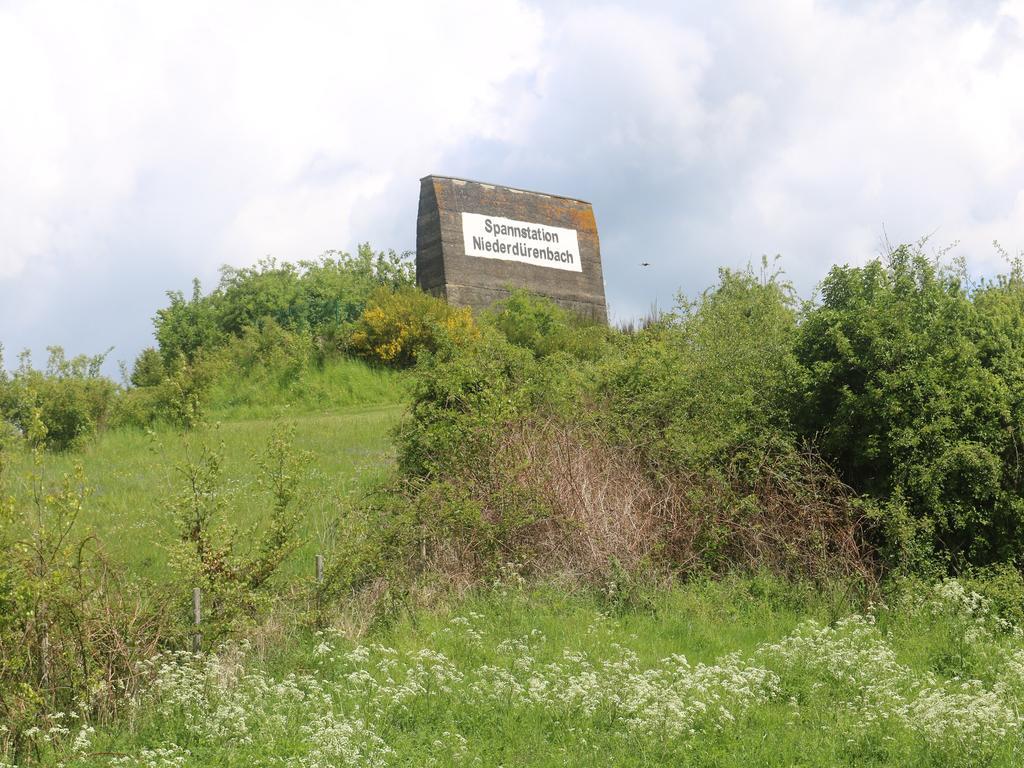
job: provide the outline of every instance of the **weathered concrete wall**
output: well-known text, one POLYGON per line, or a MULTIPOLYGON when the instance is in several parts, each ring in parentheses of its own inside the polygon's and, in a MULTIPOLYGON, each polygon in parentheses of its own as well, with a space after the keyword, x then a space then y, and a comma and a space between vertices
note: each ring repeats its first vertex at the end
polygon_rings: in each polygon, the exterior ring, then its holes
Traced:
POLYGON ((459 179, 430 175, 421 180, 417 234, 416 273, 419 287, 445 298, 451 303, 481 309, 508 295, 510 288, 522 288, 551 298, 561 305, 600 322, 608 322, 597 228, 591 204, 579 200, 459 179), (467 255, 463 230, 463 212, 576 231, 579 265, 568 255, 556 269, 542 258, 526 264, 503 256, 486 257, 467 255))

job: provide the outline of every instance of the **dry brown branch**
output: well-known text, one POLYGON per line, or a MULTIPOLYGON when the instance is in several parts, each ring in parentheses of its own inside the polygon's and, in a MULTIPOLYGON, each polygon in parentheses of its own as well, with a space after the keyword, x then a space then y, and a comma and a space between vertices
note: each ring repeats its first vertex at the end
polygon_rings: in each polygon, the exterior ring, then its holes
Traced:
MULTIPOLYGON (((484 518, 495 524, 525 505, 534 504, 537 521, 517 529, 508 547, 528 555, 534 570, 572 575, 583 580, 604 579, 614 567, 633 573, 653 569, 682 573, 733 568, 767 569, 788 575, 818 579, 855 576, 873 579, 873 569, 851 493, 814 453, 763 454, 753 469, 732 468, 725 472, 649 472, 638 451, 609 444, 594 434, 556 420, 510 424, 486 466, 471 468, 459 482, 481 505, 484 518)), ((474 569, 475 542, 454 540, 432 546, 433 564, 451 573, 474 569)))

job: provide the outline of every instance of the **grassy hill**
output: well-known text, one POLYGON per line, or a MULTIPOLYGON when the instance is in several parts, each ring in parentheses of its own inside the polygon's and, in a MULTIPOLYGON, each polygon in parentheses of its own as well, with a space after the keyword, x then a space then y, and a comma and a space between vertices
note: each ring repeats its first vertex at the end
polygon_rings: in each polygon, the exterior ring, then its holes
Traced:
MULTIPOLYGON (((159 583, 168 579, 168 544, 176 538, 169 506, 186 481, 180 468, 189 455, 195 456, 205 445, 223 450, 223 485, 228 520, 241 530, 257 523, 267 515, 267 495, 256 484, 256 465, 261 450, 281 424, 295 425, 295 450, 310 452, 313 462, 299 485, 299 546, 282 566, 284 579, 312 572, 313 556, 324 548, 342 512, 393 471, 393 452, 390 433, 404 409, 404 380, 400 374, 371 367, 360 361, 345 359, 305 370, 302 375, 283 385, 260 376, 229 375, 214 384, 209 413, 202 427, 186 432, 164 424, 145 430, 131 428, 111 430, 88 443, 78 452, 47 455, 43 469, 49 482, 82 467, 90 492, 76 525, 95 534, 109 556, 134 576, 159 583)), ((23 452, 10 467, 16 492, 27 502, 33 488, 26 481, 33 457, 23 452)))
POLYGON ((283 379, 258 370, 246 376, 233 372, 219 378, 212 385, 210 395, 210 419, 216 421, 286 418, 292 415, 334 414, 342 409, 396 405, 405 398, 404 377, 392 370, 368 365, 362 361, 349 358, 338 358, 327 361, 322 365, 306 367, 300 375, 283 379))

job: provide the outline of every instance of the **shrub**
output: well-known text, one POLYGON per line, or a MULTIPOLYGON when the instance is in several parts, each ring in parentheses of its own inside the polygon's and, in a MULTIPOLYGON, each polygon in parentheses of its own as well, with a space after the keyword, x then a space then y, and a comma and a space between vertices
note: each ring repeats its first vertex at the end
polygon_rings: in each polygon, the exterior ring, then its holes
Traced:
POLYGON ((596 429, 530 413, 482 429, 461 442, 468 448, 426 477, 406 478, 363 511, 362 535, 346 536, 346 550, 335 555, 349 587, 367 583, 375 575, 402 576, 422 569, 440 573, 457 584, 493 579, 509 562, 528 575, 557 576, 598 586, 627 579, 763 570, 820 583, 835 579, 873 579, 873 565, 865 547, 855 498, 815 456, 786 451, 764 457, 764 467, 758 474, 685 472, 652 476, 639 453, 611 443, 596 429))
POLYGON ((633 576, 651 567, 660 572, 767 568, 797 576, 872 575, 856 506, 848 490, 821 459, 795 445, 786 410, 796 313, 786 286, 773 275, 762 280, 748 272, 723 274, 721 285, 675 316, 635 336, 612 339, 606 356, 590 364, 562 351, 539 357, 486 324, 480 338, 466 344, 446 344, 420 361, 413 374, 412 405, 398 432, 399 458, 409 510, 428 509, 428 514, 403 511, 384 516, 383 527, 408 525, 406 556, 417 560, 412 541, 419 541, 420 560, 433 558, 444 572, 491 573, 510 557, 541 571, 557 570, 584 579, 613 578, 616 567, 633 576))
POLYGON ((134 387, 121 393, 114 403, 110 415, 110 425, 116 427, 148 428, 160 423, 167 424, 188 430, 198 426, 204 419, 209 391, 213 380, 218 373, 214 362, 201 359, 190 362, 182 355, 163 366, 164 372, 163 376, 156 385, 134 387))
POLYGON ((171 560, 184 594, 197 586, 203 589, 210 612, 203 636, 213 642, 239 624, 254 619, 268 599, 267 584, 285 558, 298 543, 295 533, 298 513, 293 504, 298 486, 305 474, 309 461, 309 455, 294 448, 294 428, 282 426, 274 433, 260 456, 257 483, 270 497, 269 510, 262 521, 242 532, 231 524, 222 485, 223 451, 201 440, 197 457, 190 456, 177 468, 183 481, 181 489, 169 506, 178 530, 178 537, 171 547, 171 560))
POLYGON ((373 291, 382 286, 393 290, 413 286, 413 269, 407 254, 397 254, 392 251, 375 253, 368 244, 361 244, 355 255, 336 251, 325 252, 319 259, 294 263, 279 263, 273 259, 262 259, 256 266, 243 268, 223 267, 218 287, 208 295, 203 296, 198 281, 194 281, 192 297, 188 300, 179 292, 169 292, 170 306, 160 309, 154 319, 155 333, 165 364, 182 355, 192 364, 201 350, 209 352, 269 321, 288 331, 311 334, 315 339, 326 339, 325 349, 347 334, 338 329, 346 328, 359 317, 373 291))
POLYGON ((37 411, 45 430, 38 435, 48 449, 61 451, 77 447, 93 436, 105 422, 117 392, 117 386, 99 373, 106 354, 89 357, 83 355, 68 359, 61 347, 48 347, 49 357, 46 369, 41 371, 33 368, 28 352, 22 355, 18 369, 0 389, 0 415, 26 435, 37 411))
POLYGON ((221 371, 271 379, 281 385, 297 379, 313 360, 314 351, 313 340, 308 332, 286 330, 272 318, 268 317, 244 329, 239 337, 231 341, 216 354, 214 366, 221 371))
POLYGON ((530 349, 537 357, 545 357, 557 352, 563 352, 584 360, 596 360, 605 353, 608 330, 606 326, 596 324, 555 304, 552 300, 530 294, 522 290, 514 290, 508 298, 497 303, 483 315, 483 320, 493 325, 512 343, 530 349))
POLYGON ((482 461, 492 451, 505 426, 539 409, 560 410, 569 408, 579 388, 578 369, 569 358, 557 355, 543 362, 538 361, 528 350, 510 343, 496 331, 485 327, 479 336, 461 344, 446 342, 433 354, 425 356, 416 367, 411 388, 412 403, 408 415, 398 429, 399 467, 410 477, 443 478, 457 467, 482 461))
POLYGON ((141 351, 135 360, 129 379, 132 386, 137 387, 158 386, 165 376, 165 368, 163 360, 158 351, 150 346, 141 351))
POLYGON ((649 464, 669 470, 711 470, 737 461, 755 465, 767 447, 792 443, 786 399, 795 367, 791 349, 797 328, 797 312, 791 287, 776 273, 755 274, 750 268, 743 271, 721 270, 719 283, 691 302, 680 297, 678 310, 639 332, 622 337, 620 354, 610 358, 599 376, 599 386, 611 409, 609 426, 616 438, 645 452, 649 464))
POLYGON ((349 338, 350 348, 356 353, 374 361, 398 367, 405 367, 412 364, 425 352, 435 351, 445 339, 457 344, 473 340, 479 332, 469 309, 452 307, 442 300, 410 286, 394 290, 380 288, 373 293, 349 338))
POLYGON ((396 289, 413 285, 412 265, 406 254, 398 255, 394 251, 374 253, 368 244, 361 244, 354 256, 343 252, 329 251, 317 260, 278 264, 274 259, 264 259, 252 268, 223 267, 216 297, 218 325, 227 334, 240 335, 249 327, 270 319, 288 330, 319 329, 352 322, 359 316, 372 292, 379 286, 396 289))
POLYGON ((25 478, 28 496, 15 496, 8 487, 8 456, 15 447, 9 438, 0 440, 0 721, 0 754, 15 762, 34 754, 37 758, 50 735, 38 726, 60 722, 59 717, 75 717, 92 723, 114 712, 123 698, 134 694, 140 677, 140 664, 154 654, 167 633, 166 614, 157 595, 142 595, 122 583, 124 576, 104 555, 101 545, 79 525, 78 519, 91 494, 80 465, 54 485, 44 475, 42 449, 47 434, 39 407, 32 410, 27 426, 27 442, 32 445, 32 465, 25 478))
POLYGON ((806 314, 795 349, 804 374, 792 411, 801 435, 814 439, 848 484, 876 501, 890 563, 909 558, 910 552, 933 551, 954 569, 968 563, 983 565, 1024 556, 1024 481, 1019 462, 1024 414, 1024 365, 1019 352, 1024 344, 1024 282, 1019 272, 970 292, 961 273, 941 268, 918 249, 904 246, 862 267, 834 267, 822 285, 822 302, 806 314))

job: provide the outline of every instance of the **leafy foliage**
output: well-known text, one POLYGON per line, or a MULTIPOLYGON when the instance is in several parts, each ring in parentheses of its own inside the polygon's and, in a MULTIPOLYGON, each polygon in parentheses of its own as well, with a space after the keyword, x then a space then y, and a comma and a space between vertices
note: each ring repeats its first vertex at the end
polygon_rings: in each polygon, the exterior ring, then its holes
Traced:
POLYGON ((37 746, 33 737, 41 723, 52 722, 52 712, 62 712, 84 721, 98 721, 116 710, 123 697, 135 691, 137 664, 154 653, 166 629, 158 597, 139 594, 123 586, 119 570, 106 559, 101 546, 78 522, 91 491, 80 465, 53 485, 45 475, 43 450, 47 429, 38 406, 30 412, 25 443, 31 446, 31 467, 24 479, 29 494, 18 497, 10 487, 9 459, 18 446, 11 435, 0 436, 0 722, 0 754, 17 759, 31 755, 37 746))
POLYGON ((115 402, 110 421, 117 426, 151 427, 162 422, 188 430, 204 420, 213 388, 239 387, 240 379, 264 390, 279 393, 296 385, 313 370, 347 351, 352 330, 374 292, 411 291, 413 269, 405 255, 374 251, 364 243, 354 256, 343 252, 328 252, 316 260, 291 263, 265 259, 248 268, 223 267, 218 287, 206 296, 196 280, 190 299, 179 292, 168 292, 170 305, 157 311, 154 323, 159 350, 146 349, 137 357, 130 375, 131 388, 115 402))
POLYGON ((605 353, 605 344, 609 335, 608 329, 559 306, 549 299, 531 294, 522 290, 514 290, 508 298, 499 302, 484 314, 484 321, 494 326, 513 344, 529 349, 538 357, 545 357, 557 352, 564 352, 583 360, 596 360, 605 353))
POLYGON ((265 587, 284 559, 296 547, 295 531, 298 513, 294 505, 296 490, 307 470, 310 457, 294 448, 294 427, 281 427, 271 438, 259 460, 258 484, 271 496, 268 514, 248 530, 240 531, 230 522, 228 497, 223 487, 223 451, 203 441, 196 457, 190 457, 177 469, 183 481, 181 490, 169 506, 180 537, 169 550, 182 588, 201 587, 211 610, 203 633, 213 640, 241 622, 253 619, 269 599, 265 587))
POLYGON ((34 432, 46 447, 55 450, 66 450, 77 447, 92 437, 103 424, 117 391, 116 386, 99 372, 106 355, 89 357, 83 355, 68 359, 61 347, 50 347, 48 363, 44 370, 35 369, 27 352, 21 356, 19 367, 10 378, 0 379, 0 416, 12 424, 24 435, 29 435, 34 418, 39 418, 45 426, 45 432, 34 432))
MULTIPOLYGON (((594 577, 610 578, 625 565, 631 575, 650 567, 687 572, 765 567, 819 577, 834 572, 868 572, 851 496, 821 459, 796 443, 786 410, 796 364, 791 351, 799 319, 790 287, 767 268, 762 273, 722 271, 720 284, 645 331, 601 344, 596 360, 580 359, 564 341, 558 350, 541 347, 569 331, 570 323, 538 323, 537 318, 559 318, 542 300, 519 296, 499 311, 475 343, 445 346, 416 365, 410 413, 398 431, 399 461, 413 509, 429 496, 428 509, 474 510, 491 527, 480 530, 417 520, 421 535, 441 548, 460 548, 461 564, 486 573, 498 567, 497 558, 522 558, 526 568, 582 570, 594 577), (524 327, 552 332, 519 333, 524 327)), ((410 515, 395 514, 382 525, 407 526, 410 515)))
POLYGON ((905 246, 863 267, 835 267, 823 283, 821 303, 808 311, 794 351, 803 369, 803 380, 792 410, 801 435, 814 439, 848 484, 876 501, 891 560, 919 559, 934 551, 954 566, 1012 560, 1024 556, 1024 484, 1019 460, 1024 413, 1024 330, 1024 282, 1019 271, 971 291, 962 273, 942 268, 917 249, 905 246))
POLYGON ((158 351, 151 347, 147 347, 137 356, 130 375, 130 383, 135 387, 158 386, 165 377, 165 367, 164 362, 158 351))
POLYGON ((575 379, 569 373, 564 356, 541 364, 528 350, 510 343, 499 333, 485 328, 477 338, 462 344, 446 343, 435 354, 426 356, 417 367, 411 390, 412 402, 409 414, 399 431, 399 466, 409 475, 415 477, 441 477, 460 466, 479 462, 491 451, 505 424, 525 417, 531 410, 572 391, 575 379))
POLYGON ((601 387, 610 405, 613 432, 618 439, 640 446, 652 464, 670 469, 700 469, 708 472, 736 461, 757 465, 764 451, 792 444, 786 397, 795 368, 791 350, 797 329, 797 309, 791 286, 776 272, 768 272, 766 262, 760 275, 749 269, 743 271, 721 270, 718 284, 691 302, 680 296, 677 312, 622 340, 622 353, 609 359, 601 375, 601 387))
POLYGON ((193 362, 201 350, 214 348, 223 341, 224 335, 217 322, 215 297, 203 297, 200 283, 197 277, 193 282, 192 296, 187 300, 180 291, 168 291, 169 306, 159 310, 154 318, 155 335, 165 364, 172 364, 181 357, 193 362))
POLYGON ((140 385, 121 393, 112 406, 110 420, 112 426, 149 428, 159 423, 169 424, 186 430, 191 429, 202 423, 206 410, 209 389, 215 377, 215 368, 204 360, 188 361, 183 354, 168 363, 161 362, 159 369, 140 369, 139 362, 149 365, 153 358, 140 357, 131 377, 144 381, 151 381, 160 375, 154 384, 140 385))
POLYGON ((165 362, 171 362, 181 355, 193 363, 201 351, 211 351, 231 338, 244 336, 250 328, 259 327, 269 320, 281 328, 295 332, 305 332, 330 340, 345 335, 340 331, 359 318, 372 292, 383 285, 391 290, 413 285, 412 267, 407 258, 392 251, 374 253, 368 244, 362 244, 355 255, 334 251, 327 252, 317 260, 279 263, 273 259, 264 259, 255 266, 243 268, 222 267, 219 286, 209 295, 203 296, 198 281, 194 282, 192 298, 188 301, 181 292, 169 292, 170 305, 158 311, 154 321, 156 339, 165 362))

